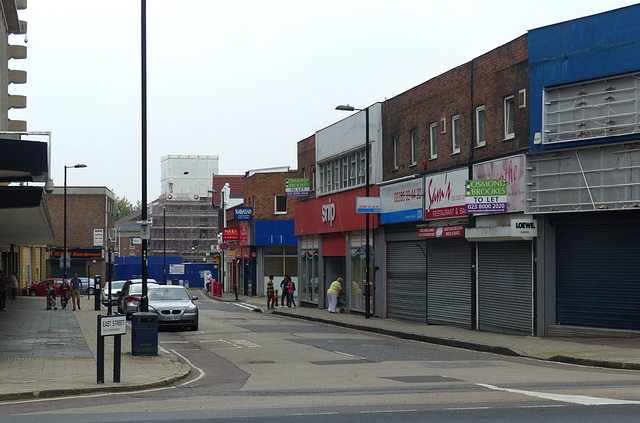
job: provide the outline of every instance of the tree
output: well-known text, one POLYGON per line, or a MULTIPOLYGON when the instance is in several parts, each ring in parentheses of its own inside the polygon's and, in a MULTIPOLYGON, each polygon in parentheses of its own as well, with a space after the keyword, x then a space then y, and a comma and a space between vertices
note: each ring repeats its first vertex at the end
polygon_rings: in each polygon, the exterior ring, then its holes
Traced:
POLYGON ((140 200, 138 200, 135 206, 125 197, 119 197, 116 193, 115 198, 115 204, 114 217, 115 221, 116 221, 128 215, 133 212, 141 209, 142 205, 140 200))

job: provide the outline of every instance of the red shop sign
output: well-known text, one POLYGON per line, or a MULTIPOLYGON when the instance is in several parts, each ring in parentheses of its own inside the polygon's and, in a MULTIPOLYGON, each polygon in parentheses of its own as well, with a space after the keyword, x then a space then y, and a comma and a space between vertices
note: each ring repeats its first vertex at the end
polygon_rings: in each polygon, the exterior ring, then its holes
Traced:
POLYGON ((223 240, 226 241, 238 241, 239 239, 239 228, 223 228, 223 240))

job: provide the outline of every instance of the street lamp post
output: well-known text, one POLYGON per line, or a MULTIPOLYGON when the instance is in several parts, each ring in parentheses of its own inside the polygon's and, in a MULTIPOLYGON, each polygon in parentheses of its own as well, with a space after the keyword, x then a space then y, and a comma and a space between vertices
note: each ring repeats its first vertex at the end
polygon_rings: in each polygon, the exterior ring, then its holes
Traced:
POLYGON ((64 217, 64 221, 63 236, 64 240, 62 261, 63 259, 63 279, 67 279, 67 168, 87 168, 86 164, 77 164, 70 166, 64 166, 64 212, 63 210, 64 217))
POLYGON ((167 281, 166 276, 166 206, 163 206, 163 264, 164 284, 166 285, 167 281))
MULTIPOLYGON (((370 197, 369 185, 370 187, 370 157, 369 122, 369 108, 359 109, 349 105, 338 105, 335 110, 346 111, 365 111, 365 183, 366 197, 370 197)), ((370 232, 370 219, 368 211, 365 215, 365 299, 365 318, 370 319, 370 280, 369 276, 370 256, 370 244, 369 240, 370 232)))

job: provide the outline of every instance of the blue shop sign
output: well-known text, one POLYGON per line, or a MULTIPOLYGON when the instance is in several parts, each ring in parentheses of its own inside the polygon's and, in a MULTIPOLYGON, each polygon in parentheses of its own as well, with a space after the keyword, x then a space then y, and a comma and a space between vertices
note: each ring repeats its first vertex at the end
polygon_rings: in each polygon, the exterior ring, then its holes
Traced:
POLYGON ((243 208, 236 208, 235 211, 235 220, 238 221, 251 221, 253 217, 253 209, 250 207, 245 207, 243 208))

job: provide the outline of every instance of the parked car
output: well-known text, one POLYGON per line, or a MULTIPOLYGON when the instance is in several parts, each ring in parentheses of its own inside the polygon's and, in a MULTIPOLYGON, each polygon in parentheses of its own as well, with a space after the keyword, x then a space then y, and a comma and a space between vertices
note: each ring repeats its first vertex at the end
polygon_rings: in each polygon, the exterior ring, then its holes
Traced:
POLYGON ((22 290, 22 294, 25 296, 46 296, 49 287, 53 287, 56 291, 56 295, 60 295, 60 287, 62 283, 63 278, 48 278, 36 284, 32 284, 22 290))
POLYGON ((151 285, 148 290, 149 312, 155 312, 158 316, 158 324, 159 328, 180 326, 187 327, 192 330, 198 330, 198 324, 199 314, 198 307, 192 302, 199 297, 191 296, 185 287, 174 285, 151 285))
MULTIPOLYGON (((112 281, 112 294, 110 299, 112 305, 117 305, 118 297, 122 288, 127 281, 128 280, 119 280, 115 281, 112 281)), ((101 300, 102 304, 106 306, 109 304, 107 300, 108 296, 109 287, 109 283, 106 281, 101 294, 101 300)), ((140 279, 131 279, 128 281, 135 283, 140 283, 143 281, 140 279)), ((147 279, 147 283, 158 283, 153 279, 147 279)))
MULTIPOLYGON (((139 307, 142 290, 142 282, 137 282, 127 281, 121 289, 117 299, 117 311, 121 314, 125 314, 128 318, 134 313, 139 311, 139 307)), ((157 285, 154 281, 147 280, 148 286, 157 285)))
POLYGON ((111 305, 116 305, 119 292, 123 286, 127 281, 125 280, 120 280, 116 281, 111 281, 111 296, 109 296, 109 282, 106 282, 102 290, 101 301, 103 305, 108 306, 110 301, 111 305))
MULTIPOLYGON (((82 292, 83 294, 87 294, 94 295, 95 289, 95 282, 94 278, 80 277, 78 278, 81 280, 82 286, 82 292)), ((69 280, 71 279, 70 277, 69 280)))

